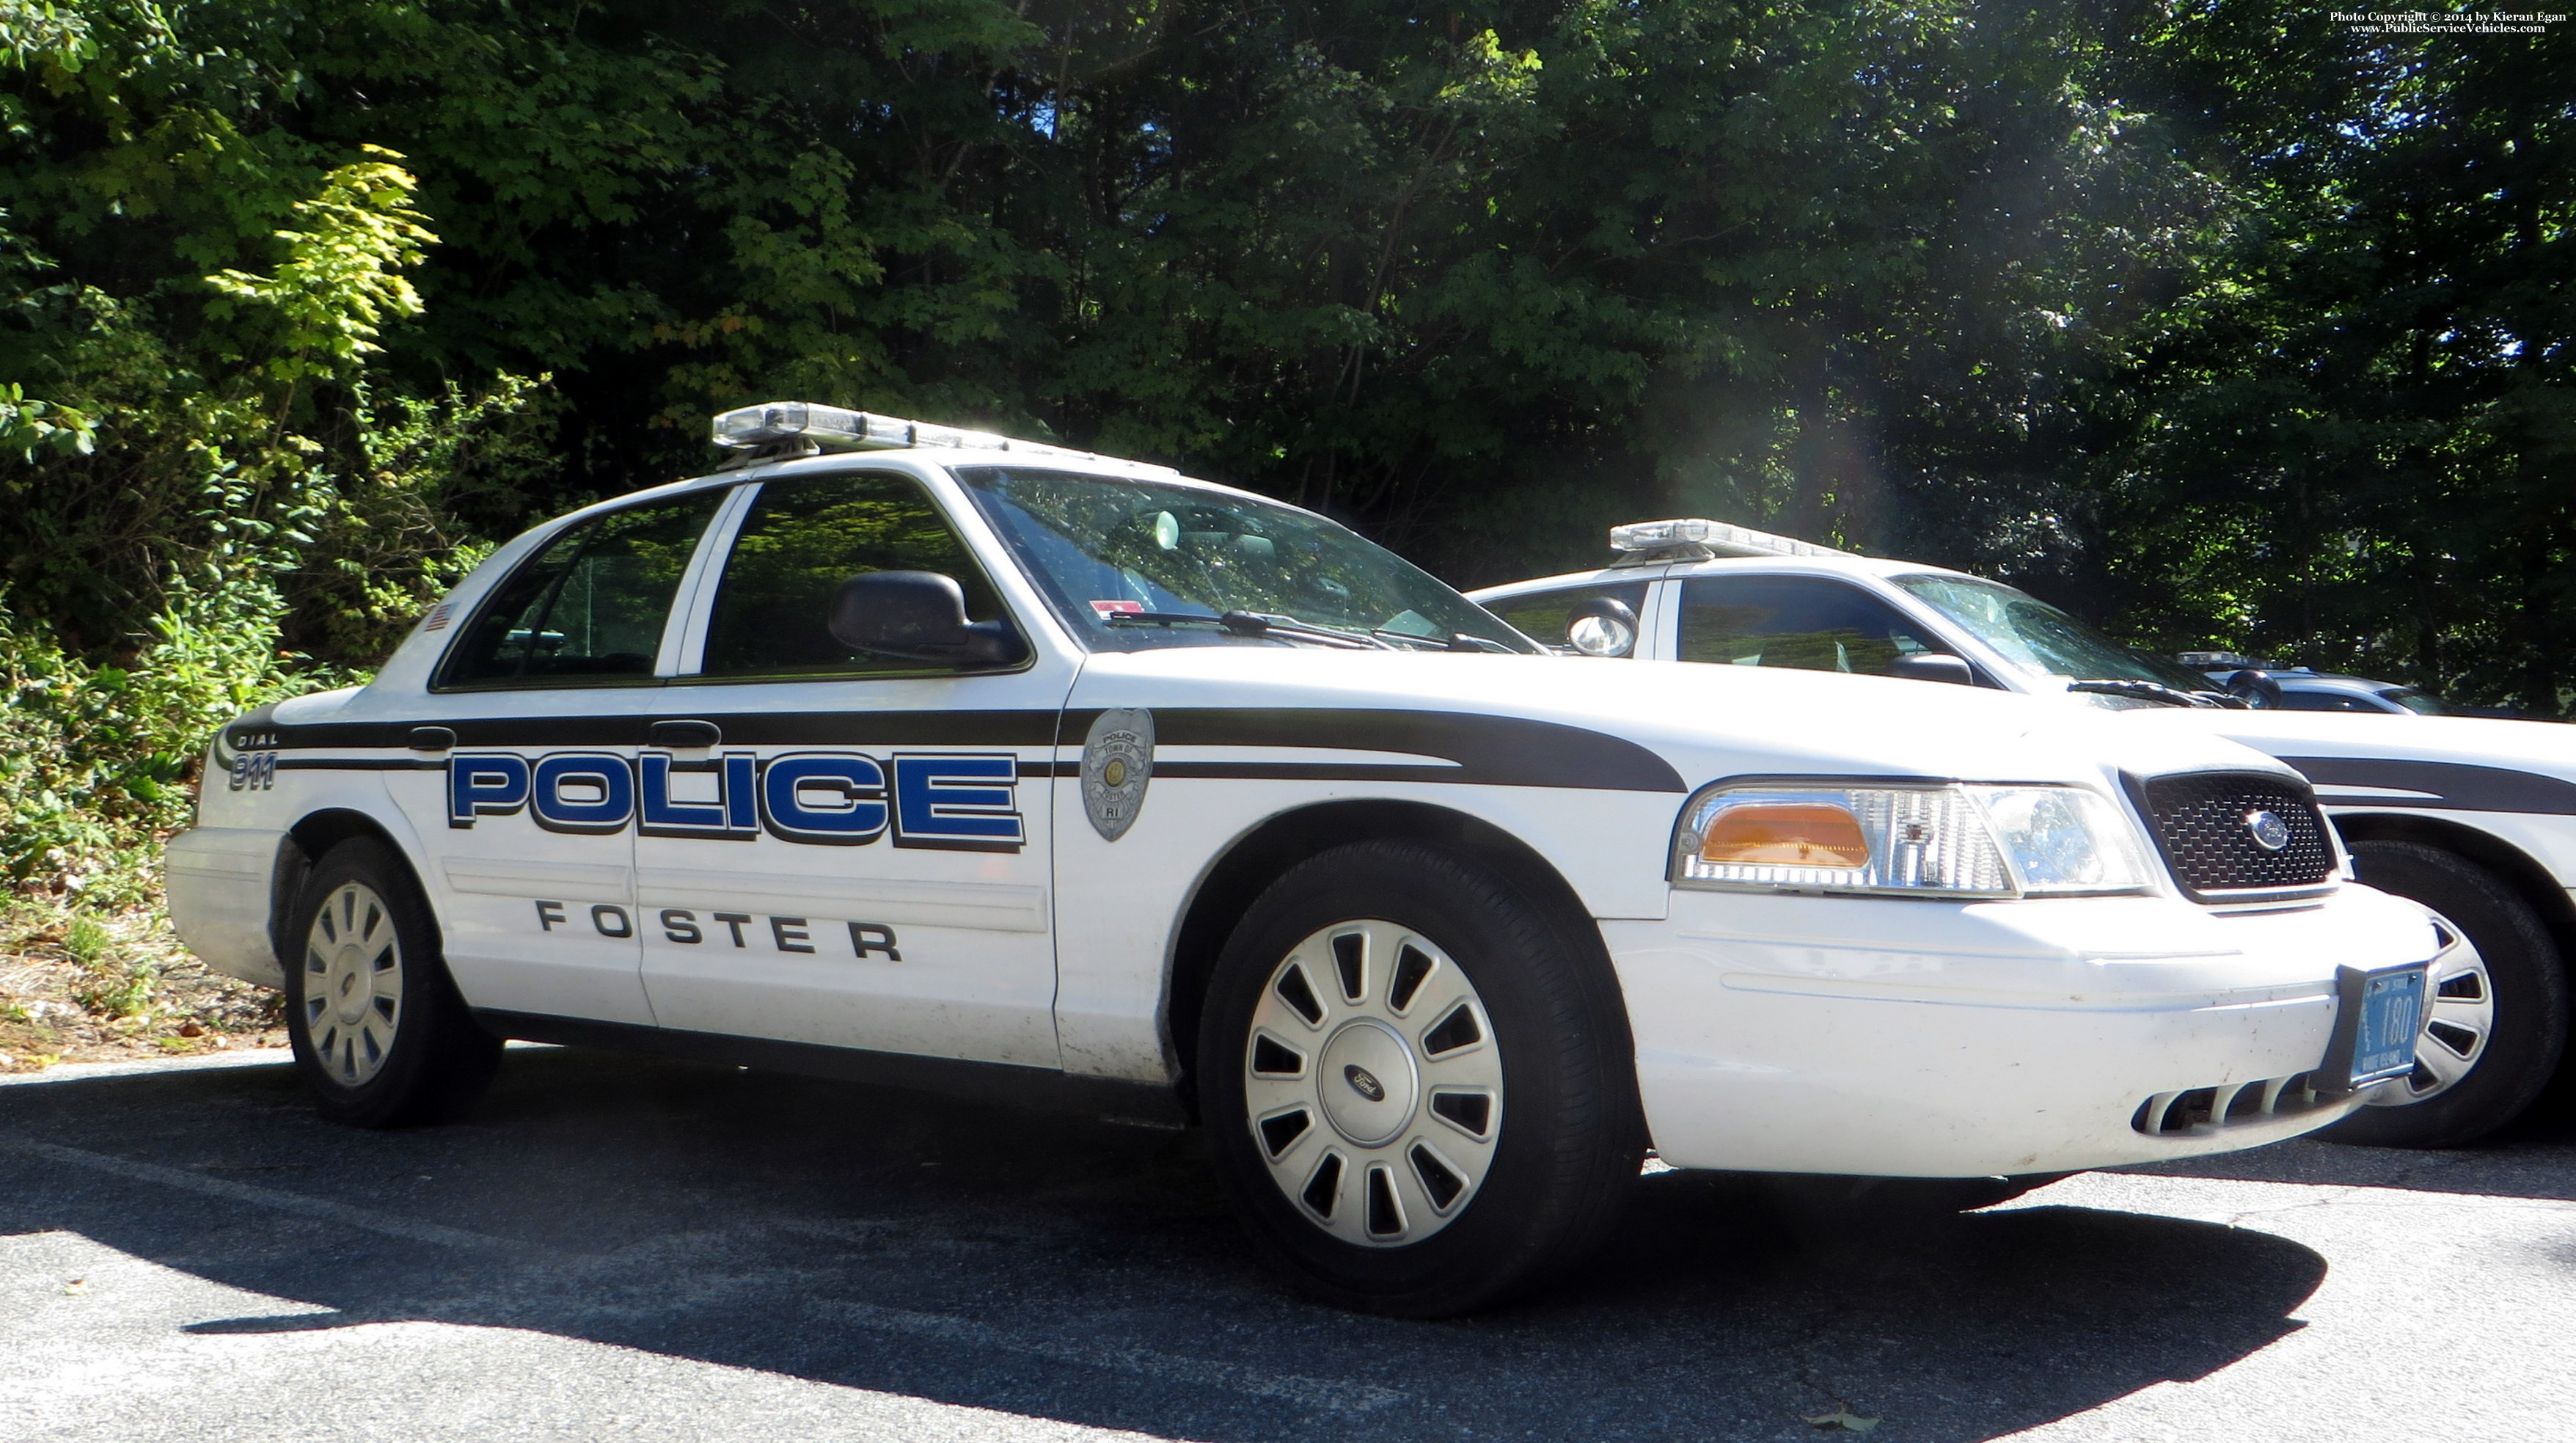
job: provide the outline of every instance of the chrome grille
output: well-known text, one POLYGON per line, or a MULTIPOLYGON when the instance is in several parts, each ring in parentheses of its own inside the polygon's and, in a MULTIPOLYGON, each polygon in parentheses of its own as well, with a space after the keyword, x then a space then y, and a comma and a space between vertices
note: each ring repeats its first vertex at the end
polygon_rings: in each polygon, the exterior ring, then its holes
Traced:
POLYGON ((2206 902, 2250 901, 2320 891, 2332 885, 2336 863, 2326 823, 2305 783, 2260 773, 2191 773, 2154 778, 2139 786, 2142 808, 2152 820, 2157 844, 2175 880, 2191 897, 2206 902), (2267 813, 2281 824, 2278 847, 2266 847, 2258 838, 2257 820, 2267 813))

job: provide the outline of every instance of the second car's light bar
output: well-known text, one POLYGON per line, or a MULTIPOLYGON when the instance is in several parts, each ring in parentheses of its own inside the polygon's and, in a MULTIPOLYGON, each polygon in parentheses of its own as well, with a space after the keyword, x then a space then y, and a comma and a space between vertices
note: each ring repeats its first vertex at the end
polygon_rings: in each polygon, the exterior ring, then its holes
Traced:
POLYGON ((931 448, 988 449, 1018 454, 1101 461, 1159 471, 1168 469, 985 432, 943 426, 809 402, 775 401, 723 412, 713 418, 711 434, 715 446, 747 452, 787 441, 804 440, 825 451, 931 448))
POLYGON ((1717 556, 1755 556, 1778 555, 1837 556, 1852 554, 1835 548, 1701 518, 1682 518, 1632 523, 1610 529, 1611 548, 1621 552, 1647 552, 1696 545, 1717 556))

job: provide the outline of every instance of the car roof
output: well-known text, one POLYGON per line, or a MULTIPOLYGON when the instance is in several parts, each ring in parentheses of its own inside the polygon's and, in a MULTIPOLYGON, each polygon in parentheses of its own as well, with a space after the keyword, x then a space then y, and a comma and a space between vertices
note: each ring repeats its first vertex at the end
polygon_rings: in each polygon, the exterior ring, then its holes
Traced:
POLYGON ((1134 481, 1206 492, 1231 499, 1252 501, 1329 521, 1318 513, 1258 493, 1186 476, 1158 465, 1070 453, 1016 456, 1008 452, 968 448, 917 447, 828 452, 720 470, 621 494, 550 519, 539 527, 548 528, 637 503, 755 481, 865 469, 886 461, 902 461, 949 470, 972 466, 1010 466, 1014 468, 1073 472, 1113 480, 1134 481))

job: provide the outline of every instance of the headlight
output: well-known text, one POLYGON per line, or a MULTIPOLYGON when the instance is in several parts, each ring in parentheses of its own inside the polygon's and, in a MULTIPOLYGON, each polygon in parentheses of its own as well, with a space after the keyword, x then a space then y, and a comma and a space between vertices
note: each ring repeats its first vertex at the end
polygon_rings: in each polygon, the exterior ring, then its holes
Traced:
POLYGON ((2146 861, 2126 817, 2104 796, 2078 787, 1925 785, 1860 787, 1822 783, 1723 783, 1702 792, 1685 807, 1675 836, 1672 879, 1685 886, 1968 898, 2142 891, 2151 884, 2146 861))

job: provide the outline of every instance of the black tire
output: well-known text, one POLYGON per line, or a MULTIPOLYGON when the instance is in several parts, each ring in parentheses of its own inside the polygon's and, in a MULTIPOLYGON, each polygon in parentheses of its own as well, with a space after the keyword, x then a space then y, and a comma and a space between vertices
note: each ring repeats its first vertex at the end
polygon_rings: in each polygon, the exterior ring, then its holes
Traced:
MULTIPOLYGON (((2488 1136, 2521 1116, 2549 1083, 2565 1050, 2568 1030, 2568 985, 2557 947, 2533 909, 2481 867, 2451 852, 2411 842, 2365 840, 2351 847, 2361 882, 2426 905, 2456 927, 2483 960, 2492 988, 2493 1025, 2468 1071, 2448 1087, 2414 1103, 2365 1106, 2324 1132, 2334 1140, 2365 1145, 2426 1148, 2454 1147, 2488 1136)), ((2422 1048, 2442 1045, 2428 1038, 2422 1048)))
MULTIPOLYGON (((1293 868, 1261 895, 1228 938, 1207 997, 1197 1045, 1198 1089, 1217 1167, 1255 1249, 1292 1285, 1316 1299, 1353 1310, 1407 1317, 1449 1316, 1491 1305, 1572 1267, 1608 1238, 1639 1174, 1644 1146, 1625 1005, 1598 942, 1584 919, 1553 917, 1498 871, 1464 854, 1413 841, 1374 841, 1334 849, 1293 868), (1417 1242, 1371 1247, 1344 1241, 1310 1219, 1274 1179, 1249 1110, 1246 1072, 1256 1011, 1291 952, 1325 930, 1356 922, 1407 929, 1453 958, 1489 1020, 1502 1092, 1482 1181, 1456 1215, 1417 1242)), ((1414 1042, 1436 1055, 1432 1024, 1420 1020, 1414 1042)), ((1338 1146, 1320 1123, 1316 1135, 1338 1146)))
POLYGON ((433 915, 410 870, 393 850, 372 838, 355 838, 332 847, 309 873, 281 939, 290 950, 285 967, 288 1029, 298 1067, 325 1118, 348 1125, 381 1128, 431 1123, 453 1117, 481 1095, 496 1069, 503 1043, 478 1028, 445 969, 433 915), (379 996, 367 997, 367 980, 388 971, 379 996))

